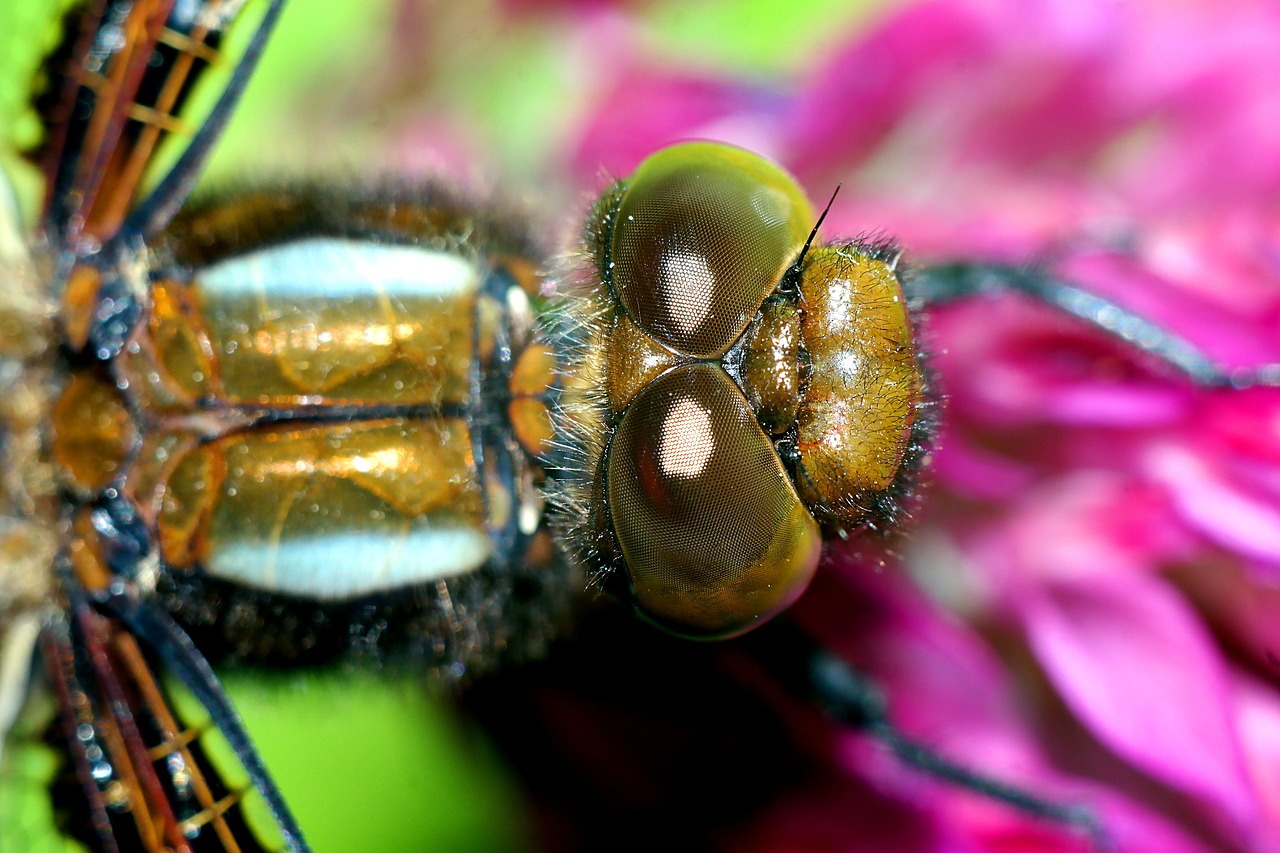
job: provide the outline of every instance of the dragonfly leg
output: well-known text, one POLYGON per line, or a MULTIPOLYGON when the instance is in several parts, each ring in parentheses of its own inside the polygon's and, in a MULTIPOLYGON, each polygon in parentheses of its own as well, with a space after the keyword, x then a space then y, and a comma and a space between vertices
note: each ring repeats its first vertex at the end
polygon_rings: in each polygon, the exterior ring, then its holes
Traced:
POLYGON ((847 663, 828 652, 818 651, 811 657, 809 674, 815 696, 836 720, 864 732, 884 745, 902 762, 942 781, 974 791, 989 798, 1005 803, 1026 814, 1073 827, 1088 837, 1095 851, 1111 851, 1114 847, 1094 813, 1085 805, 1055 801, 1032 793, 1014 784, 973 770, 948 759, 923 744, 908 738, 888 720, 886 702, 881 692, 871 680, 853 670, 847 663))
POLYGON ((1053 307, 1127 343, 1179 372, 1202 387, 1238 389, 1254 387, 1280 387, 1280 363, 1251 368, 1231 369, 1220 366, 1193 343, 1120 305, 1038 269, 1027 267, 959 263, 919 268, 909 280, 908 287, 913 300, 928 308, 971 297, 1013 292, 1021 294, 1053 307))
POLYGON ((1110 853, 1116 848, 1094 812, 1087 805, 1060 801, 1035 794, 1015 784, 961 765, 902 733, 889 719, 887 701, 878 686, 843 660, 818 644, 796 625, 776 620, 768 632, 768 651, 758 656, 791 694, 815 701, 837 722, 872 737, 890 751, 899 761, 932 777, 1008 805, 1027 815, 1067 826, 1086 837, 1095 853, 1110 853))

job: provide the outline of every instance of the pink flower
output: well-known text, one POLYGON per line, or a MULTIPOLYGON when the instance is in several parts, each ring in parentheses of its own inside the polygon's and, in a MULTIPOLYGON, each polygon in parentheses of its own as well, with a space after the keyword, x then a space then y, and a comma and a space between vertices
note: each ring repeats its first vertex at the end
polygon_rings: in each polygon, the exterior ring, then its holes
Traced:
MULTIPOLYGON (((937 310, 920 329, 947 404, 921 526, 903 548, 915 585, 837 545, 798 614, 827 643, 884 683, 897 725, 947 755, 1056 799, 1091 804, 1120 850, 1280 850, 1280 783, 1276 771, 1280 686, 1280 390, 1203 390, 1137 352, 1024 299, 1008 296, 937 310)), ((1036 265, 1152 318, 1232 370, 1280 362, 1280 157, 1280 11, 1271 2, 1082 4, 1066 0, 929 0, 904 6, 806 69, 788 96, 734 79, 634 64, 583 125, 573 159, 584 176, 601 163, 621 175, 657 144, 693 136, 721 138, 781 157, 820 200, 843 182, 826 231, 893 233, 916 264, 956 258, 1036 265)), ((781 800, 735 840, 755 850, 1083 850, 1080 836, 911 774, 861 737, 841 735, 832 744, 836 778, 781 800)))

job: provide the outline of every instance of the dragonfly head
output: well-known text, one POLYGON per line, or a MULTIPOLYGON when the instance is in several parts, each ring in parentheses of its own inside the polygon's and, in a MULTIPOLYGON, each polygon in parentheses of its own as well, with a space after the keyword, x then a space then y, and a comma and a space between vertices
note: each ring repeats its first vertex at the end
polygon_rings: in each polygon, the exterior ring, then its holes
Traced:
POLYGON ((917 420, 925 386, 892 248, 862 243, 811 244, 815 211, 794 177, 757 155, 727 145, 697 142, 672 146, 654 154, 601 198, 586 229, 597 273, 591 336, 605 356, 595 373, 604 408, 592 466, 597 524, 609 546, 599 550, 625 569, 629 596, 640 616, 667 631, 700 640, 741 634, 784 610, 807 588, 821 557, 823 534, 875 531, 896 524, 908 480, 922 451, 917 420))

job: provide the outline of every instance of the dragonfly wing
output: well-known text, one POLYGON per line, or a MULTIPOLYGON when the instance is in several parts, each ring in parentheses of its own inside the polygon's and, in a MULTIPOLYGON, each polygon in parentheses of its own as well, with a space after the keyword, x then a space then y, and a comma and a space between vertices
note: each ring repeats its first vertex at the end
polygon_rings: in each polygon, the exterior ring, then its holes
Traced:
POLYGON ((79 786, 76 815, 102 849, 160 851, 299 851, 307 849, 300 832, 208 665, 168 616, 125 591, 90 597, 82 590, 72 589, 67 617, 49 622, 40 638, 48 680, 59 709, 60 724, 79 786), (187 713, 180 712, 174 691, 190 691, 196 701, 183 703, 187 713), (177 680, 160 678, 160 665, 177 680))
POLYGON ((64 35, 48 64, 50 71, 45 91, 36 108, 49 132, 38 158, 46 179, 44 228, 55 244, 78 255, 91 254, 113 239, 154 233, 171 217, 194 182, 250 76, 283 5, 283 0, 205 0, 196 3, 171 0, 95 0, 77 7, 64 21, 64 35))

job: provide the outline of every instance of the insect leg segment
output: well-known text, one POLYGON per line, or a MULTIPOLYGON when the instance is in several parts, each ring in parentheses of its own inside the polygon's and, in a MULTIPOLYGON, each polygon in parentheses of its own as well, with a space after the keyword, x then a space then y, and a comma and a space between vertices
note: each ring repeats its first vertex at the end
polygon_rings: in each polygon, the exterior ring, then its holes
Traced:
POLYGON ((56 621, 46 628, 41 637, 46 670, 54 695, 61 709, 61 720, 74 769, 84 791, 89 813, 89 822, 104 848, 111 851, 118 850, 104 801, 106 797, 104 787, 114 772, 105 752, 98 742, 99 736, 89 698, 77 673, 77 655, 70 628, 65 621, 56 621))
POLYGON ((901 762, 944 782, 971 790, 986 797, 1005 803, 1031 816, 1073 827, 1090 839, 1093 849, 1101 853, 1114 850, 1114 844, 1092 810, 1084 805, 1055 801, 1032 793, 1016 785, 970 769, 952 761, 903 734, 889 719, 887 702, 881 690, 869 679, 852 668, 847 662, 818 644, 793 623, 777 620, 767 631, 758 632, 768 638, 749 637, 748 642, 760 642, 761 658, 778 680, 794 694, 816 702, 837 722, 864 733, 881 743, 901 762))
POLYGON ((1229 369, 1216 364, 1209 356, 1188 340, 1114 302, 1064 281, 1042 270, 1027 267, 960 263, 920 268, 907 278, 908 295, 926 308, 972 297, 1014 292, 1022 294, 1077 318, 1126 343, 1176 370, 1197 385, 1210 388, 1241 389, 1253 387, 1280 387, 1280 365, 1269 365, 1248 369, 1229 369))

